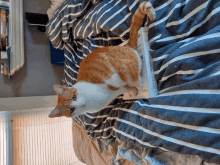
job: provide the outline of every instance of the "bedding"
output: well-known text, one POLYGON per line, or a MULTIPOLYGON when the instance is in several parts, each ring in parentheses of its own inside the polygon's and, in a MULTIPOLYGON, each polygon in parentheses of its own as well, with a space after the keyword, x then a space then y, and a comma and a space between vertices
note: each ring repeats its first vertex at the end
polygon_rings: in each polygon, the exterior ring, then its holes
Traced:
MULTIPOLYGON (((153 61, 153 68, 158 90, 160 95, 155 98, 127 101, 123 101, 122 95, 115 99, 110 105, 95 113, 85 113, 74 119, 86 133, 91 140, 110 141, 114 144, 114 142, 119 141, 125 144, 122 148, 118 147, 118 153, 124 158, 136 163, 140 160, 146 159, 150 162, 152 153, 158 152, 167 153, 175 153, 183 155, 194 155, 201 164, 209 162, 220 164, 220 69, 220 2, 217 0, 169 0, 165 1, 155 0, 151 0, 152 4, 156 10, 157 19, 153 22, 145 18, 143 26, 149 26, 149 41, 151 54, 153 61), (147 150, 145 155, 137 154, 144 150, 147 150), (131 156, 126 157, 125 153, 129 152, 131 156)), ((128 39, 129 35, 129 29, 131 22, 131 18, 141 1, 135 0, 102 0, 97 1, 77 0, 66 0, 60 5, 47 25, 46 33, 49 39, 55 48, 64 50, 65 62, 64 71, 64 75, 63 85, 71 86, 76 82, 79 65, 86 55, 97 48, 112 45, 124 45, 128 39)), ((164 162, 156 156, 152 161, 163 164, 173 164, 170 162, 164 162)))
POLYGON ((57 9, 65 0, 49 0, 51 1, 51 5, 49 9, 48 8, 47 13, 49 20, 51 19, 54 13, 57 9))

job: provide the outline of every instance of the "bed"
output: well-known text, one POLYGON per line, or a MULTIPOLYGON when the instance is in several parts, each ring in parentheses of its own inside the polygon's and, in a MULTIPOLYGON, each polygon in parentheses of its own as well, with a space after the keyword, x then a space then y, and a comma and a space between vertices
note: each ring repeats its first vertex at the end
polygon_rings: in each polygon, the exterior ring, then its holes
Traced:
MULTIPOLYGON (((191 164, 220 164, 220 41, 220 0, 152 0, 151 2, 156 11, 156 20, 152 22, 145 17, 143 25, 149 27, 149 39, 150 51, 153 61, 153 69, 159 93, 158 97, 154 98, 124 101, 120 95, 109 105, 96 113, 85 113, 73 119, 73 138, 83 144, 73 146, 78 158, 86 164, 144 164, 191 164), (86 144, 90 151, 83 153, 86 147, 86 144), (99 161, 91 160, 94 155, 99 161), (108 152, 113 154, 107 159, 108 152), (85 155, 90 152, 93 156, 85 155)), ((47 25, 46 33, 53 46, 57 49, 63 49, 65 58, 63 85, 71 86, 76 82, 79 65, 86 55, 97 48, 112 45, 125 45, 129 37, 129 30, 131 19, 141 0, 65 0, 56 10, 47 25)))

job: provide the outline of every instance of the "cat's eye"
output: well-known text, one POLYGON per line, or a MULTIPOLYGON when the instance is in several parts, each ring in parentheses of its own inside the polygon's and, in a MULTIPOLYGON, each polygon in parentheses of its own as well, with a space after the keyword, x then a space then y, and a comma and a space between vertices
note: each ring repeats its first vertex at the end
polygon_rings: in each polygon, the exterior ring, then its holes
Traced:
POLYGON ((76 95, 73 95, 72 100, 76 101, 77 98, 76 95))

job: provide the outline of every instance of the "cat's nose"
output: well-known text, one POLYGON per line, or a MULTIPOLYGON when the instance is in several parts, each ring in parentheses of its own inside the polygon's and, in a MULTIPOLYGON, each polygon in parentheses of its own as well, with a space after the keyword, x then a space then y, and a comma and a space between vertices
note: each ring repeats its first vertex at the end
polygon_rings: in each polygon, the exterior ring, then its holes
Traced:
POLYGON ((70 110, 70 114, 72 114, 75 110, 77 108, 71 108, 70 110))

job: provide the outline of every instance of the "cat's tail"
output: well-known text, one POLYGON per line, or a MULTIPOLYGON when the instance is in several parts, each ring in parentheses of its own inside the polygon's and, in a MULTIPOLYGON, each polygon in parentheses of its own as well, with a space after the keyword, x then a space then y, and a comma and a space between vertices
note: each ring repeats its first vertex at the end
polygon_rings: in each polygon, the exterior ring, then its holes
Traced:
POLYGON ((137 47, 137 43, 138 31, 142 25, 143 24, 143 20, 146 14, 150 19, 152 21, 154 21, 156 17, 155 11, 150 2, 142 2, 139 6, 132 18, 132 20, 130 30, 130 37, 128 43, 125 45, 127 46, 136 48, 137 47))

